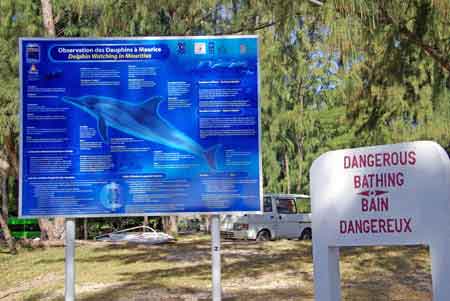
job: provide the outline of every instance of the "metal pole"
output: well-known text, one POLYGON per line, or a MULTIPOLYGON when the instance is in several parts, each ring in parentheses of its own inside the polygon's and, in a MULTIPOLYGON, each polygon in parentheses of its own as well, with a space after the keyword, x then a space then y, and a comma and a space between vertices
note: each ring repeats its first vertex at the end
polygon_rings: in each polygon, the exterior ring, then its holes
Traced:
POLYGON ((65 301, 75 301, 75 266, 74 262, 75 252, 75 219, 66 219, 65 224, 65 233, 66 231, 65 240, 65 301))
POLYGON ((211 215, 211 225, 212 247, 212 291, 213 301, 221 301, 221 268, 220 245, 220 215, 211 215))

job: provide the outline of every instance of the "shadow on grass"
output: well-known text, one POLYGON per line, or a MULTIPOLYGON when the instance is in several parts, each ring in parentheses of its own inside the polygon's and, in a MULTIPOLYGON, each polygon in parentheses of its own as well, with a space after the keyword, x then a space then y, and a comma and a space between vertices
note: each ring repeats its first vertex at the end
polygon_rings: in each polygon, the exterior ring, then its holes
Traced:
MULTIPOLYGON (((84 301, 113 300, 128 300, 139 301, 150 300, 155 301, 159 300, 170 301, 193 300, 203 301, 212 300, 211 292, 211 288, 194 288, 181 285, 174 287, 169 287, 162 285, 137 285, 133 283, 126 283, 124 284, 115 286, 82 296, 77 298, 77 300, 84 301)), ((299 287, 255 289, 249 289, 244 287, 230 292, 226 290, 222 292, 222 300, 226 301, 251 300, 302 300, 306 301, 315 299, 312 294, 299 287)), ((44 297, 42 294, 37 294, 25 300, 32 301, 39 300, 44 297)))
MULTIPOLYGON (((265 300, 269 299, 274 300, 302 300, 306 301, 310 300, 314 300, 313 295, 306 293, 300 288, 259 289, 247 289, 243 288, 243 289, 233 291, 232 293, 224 291, 222 294, 222 300, 227 301, 239 301, 244 300, 248 301, 257 300, 265 300)), ((208 300, 212 300, 210 289, 194 289, 185 287, 169 288, 165 287, 153 288, 149 288, 136 290, 131 300, 139 301, 137 300, 151 300, 155 301, 160 300, 169 300, 173 301, 184 300, 200 300, 204 301, 208 300)), ((114 298, 122 291, 126 290, 130 291, 130 287, 122 286, 114 289, 96 293, 90 296, 79 299, 79 300, 84 301, 108 300, 120 300, 114 298)), ((121 300, 125 300, 123 297, 121 300)))
MULTIPOLYGON (((211 275, 211 246, 209 241, 203 240, 182 241, 172 244, 147 246, 137 245, 111 245, 93 246, 89 256, 77 259, 76 262, 96 263, 118 261, 122 264, 141 262, 169 262, 166 268, 155 268, 148 271, 133 271, 129 269, 118 273, 122 282, 111 286, 99 289, 95 292, 85 293, 79 300, 117 300, 118 296, 132 294, 134 300, 210 300, 210 288, 200 288, 203 282, 210 283, 211 275), (190 287, 185 283, 193 279, 193 283, 190 287), (177 283, 172 287, 166 287, 167 283, 177 283)), ((268 285, 271 286, 271 273, 283 273, 292 279, 301 278, 305 281, 312 282, 312 274, 301 271, 302 264, 307 263, 312 264, 311 253, 311 244, 294 241, 285 245, 281 242, 269 242, 261 243, 234 241, 223 241, 222 246, 222 280, 232 282, 236 280, 249 281, 263 277, 268 278, 268 285)), ((257 289, 245 290, 245 283, 238 283, 240 288, 233 289, 233 294, 225 294, 223 300, 262 300, 266 295, 276 296, 276 300, 303 300, 307 297, 313 298, 303 292, 295 285, 287 289, 272 288, 263 290, 257 289)), ((41 259, 39 263, 53 263, 64 260, 60 259, 41 259)), ((39 300, 40 295, 36 296, 29 300, 39 300)), ((272 279, 276 282, 282 282, 282 279, 272 279)))
MULTIPOLYGON (((89 246, 92 250, 93 255, 82 258, 76 258, 76 262, 81 263, 93 263, 118 261, 124 264, 133 264, 137 262, 149 262, 163 260, 168 260, 172 262, 186 262, 210 260, 211 256, 211 249, 210 241, 198 240, 175 242, 161 245, 125 244, 109 244, 101 243, 97 246, 93 245, 89 246)), ((264 244, 249 242, 236 242, 224 241, 222 244, 222 250, 227 251, 226 258, 241 258, 240 253, 244 250, 254 253, 258 253, 264 250, 264 244)), ((45 264, 60 263, 64 261, 63 258, 48 258, 39 260, 38 264, 45 264)))
MULTIPOLYGON (((207 239, 192 240, 163 245, 111 245, 91 246, 87 256, 76 260, 77 262, 96 263, 117 261, 121 264, 157 262, 167 264, 161 269, 161 264, 144 272, 125 268, 117 272, 121 282, 85 293, 77 299, 85 301, 98 300, 211 300, 210 288, 211 270, 210 260, 211 258, 210 243, 207 239)), ((223 241, 222 246, 222 278, 226 287, 223 300, 314 300, 312 289, 313 278, 310 270, 304 271, 301 265, 312 265, 311 244, 297 241, 256 243, 223 241), (283 279, 278 279, 280 274, 290 278, 289 283, 283 283, 283 279), (301 282, 306 282, 308 286, 297 285, 301 282)), ((426 260, 427 248, 422 246, 341 248, 341 262, 352 268, 342 280, 344 300, 393 300, 393 291, 400 286, 418 296, 430 296, 429 260, 426 260)), ((423 300, 427 298, 415 299, 407 295, 403 298, 394 300, 423 300)), ((38 294, 26 300, 39 300, 43 296, 38 294)), ((62 259, 46 259, 41 261, 56 262, 62 259)))
POLYGON ((42 293, 37 293, 35 294, 34 294, 28 297, 26 297, 22 300, 27 301, 37 301, 42 300, 48 297, 46 294, 42 293))
POLYGON ((397 300, 431 300, 431 273, 429 255, 429 250, 427 246, 414 245, 416 246, 363 247, 341 248, 341 258, 340 262, 352 263, 351 269, 355 272, 349 277, 342 277, 343 290, 347 290, 347 294, 350 292, 354 296, 347 300, 359 300, 366 299, 370 296, 375 296, 373 300, 393 300, 391 295, 396 295, 399 287, 418 296, 417 298, 411 296, 407 296, 403 299, 394 299, 397 300), (375 271, 372 267, 376 267, 375 271))

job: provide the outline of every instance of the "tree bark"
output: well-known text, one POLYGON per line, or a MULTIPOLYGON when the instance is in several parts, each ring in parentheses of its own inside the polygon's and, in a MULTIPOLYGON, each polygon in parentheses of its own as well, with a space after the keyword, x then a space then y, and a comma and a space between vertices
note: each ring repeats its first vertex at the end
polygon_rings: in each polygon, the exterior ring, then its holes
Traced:
MULTIPOLYGON (((46 232, 41 234, 41 238, 47 236, 48 240, 60 240, 64 239, 65 235, 65 227, 64 218, 54 218, 53 222, 47 219, 39 219, 39 224, 42 232, 46 232)), ((51 37, 55 37, 55 24, 53 16, 52 5, 51 0, 41 0, 41 5, 43 21, 44 30, 46 35, 51 37)))
POLYGON ((6 221, 3 215, 4 214, 0 214, 0 226, 3 230, 3 234, 7 243, 9 249, 11 254, 17 254, 17 249, 16 249, 14 240, 11 235, 11 233, 7 224, 7 219, 6 221))
POLYGON ((84 218, 83 223, 84 236, 84 240, 88 240, 88 219, 86 218, 84 218))
POLYGON ((168 231, 169 225, 168 216, 162 216, 162 231, 167 233, 168 231))
POLYGON ((296 188, 297 193, 303 193, 302 189, 302 185, 301 180, 302 182, 303 164, 303 159, 304 155, 303 150, 304 142, 304 138, 302 135, 297 141, 297 146, 298 152, 297 156, 298 164, 298 173, 299 171, 296 188))
POLYGON ((144 224, 144 230, 143 232, 147 232, 147 229, 145 227, 148 227, 149 225, 149 223, 148 216, 144 216, 144 221, 143 226, 144 224))
POLYGON ((60 240, 64 240, 65 238, 65 219, 63 218, 58 217, 53 220, 53 223, 51 223, 53 234, 54 239, 60 240))
POLYGON ((41 240, 54 240, 53 233, 53 231, 50 231, 50 223, 49 219, 40 218, 39 220, 38 218, 38 222, 41 232, 41 240))
POLYGON ((17 144, 15 143, 15 139, 10 130, 8 134, 7 132, 3 137, 3 145, 4 147, 2 157, 4 156, 7 161, 8 166, 6 170, 7 170, 8 174, 17 178, 19 174, 19 164, 18 157, 17 144))
POLYGON ((291 190, 290 178, 289 161, 288 154, 286 151, 284 154, 285 172, 286 182, 287 193, 289 194, 291 190))
POLYGON ((3 147, 0 151, 0 165, 1 187, 1 199, 2 197, 1 211, 5 220, 7 221, 9 216, 8 199, 9 201, 8 194, 8 182, 9 174, 13 172, 12 171, 11 165, 8 158, 7 151, 4 144, 4 149, 3 147))
POLYGON ((211 223, 211 221, 210 216, 203 215, 201 218, 202 222, 204 226, 204 232, 206 233, 210 233, 211 223))
POLYGON ((9 201, 8 194, 8 188, 7 190, 8 182, 8 177, 5 173, 1 178, 1 188, 2 200, 2 204, 1 208, 2 214, 5 220, 7 221, 9 216, 8 199, 9 201))
POLYGON ((55 26, 53 16, 52 8, 52 4, 50 0, 41 0, 42 13, 44 26, 45 31, 48 36, 54 37, 55 35, 55 26))
POLYGON ((3 229, 3 235, 6 241, 11 254, 17 254, 17 249, 16 249, 14 240, 11 235, 8 224, 7 225, 9 215, 8 204, 8 178, 9 174, 14 173, 9 157, 9 149, 11 148, 10 141, 3 135, 3 147, 0 151, 0 165, 1 187, 1 201, 0 224, 0 228, 3 229))
POLYGON ((163 219, 163 231, 169 234, 174 237, 176 237, 178 234, 178 230, 177 223, 178 219, 177 216, 164 216, 163 219))
POLYGON ((170 235, 172 235, 174 237, 178 236, 178 225, 177 227, 178 217, 176 216, 170 216, 170 235))

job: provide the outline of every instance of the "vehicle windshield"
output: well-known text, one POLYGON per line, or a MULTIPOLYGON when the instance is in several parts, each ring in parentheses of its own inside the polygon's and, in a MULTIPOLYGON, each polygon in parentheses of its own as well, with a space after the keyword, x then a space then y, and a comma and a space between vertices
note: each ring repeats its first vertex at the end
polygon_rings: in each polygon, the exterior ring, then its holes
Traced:
POLYGON ((297 213, 295 199, 278 199, 277 202, 277 210, 279 214, 293 214, 297 213))
POLYGON ((311 213, 311 206, 310 199, 308 198, 297 198, 296 201, 297 212, 300 213, 311 213))
POLYGON ((264 200, 263 209, 264 207, 264 212, 272 212, 272 201, 271 197, 265 197, 264 200))

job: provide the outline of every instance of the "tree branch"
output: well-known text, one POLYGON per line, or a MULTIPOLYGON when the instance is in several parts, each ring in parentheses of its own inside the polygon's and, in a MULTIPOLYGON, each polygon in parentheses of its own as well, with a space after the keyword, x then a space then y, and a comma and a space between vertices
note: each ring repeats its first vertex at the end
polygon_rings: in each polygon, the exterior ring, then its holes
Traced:
POLYGON ((409 31, 406 27, 402 26, 400 26, 400 33, 408 40, 413 43, 424 51, 427 55, 431 57, 444 69, 448 72, 450 73, 450 63, 449 59, 444 56, 437 48, 427 44, 422 41, 424 40, 419 39, 413 32, 409 31))
POLYGON ((265 23, 252 28, 241 28, 237 30, 224 33, 217 33, 214 35, 225 35, 236 34, 241 33, 245 31, 256 31, 264 29, 270 27, 274 26, 277 23, 274 21, 266 23, 265 23))
POLYGON ((426 43, 413 32, 408 29, 405 24, 401 23, 397 23, 389 14, 384 7, 379 7, 386 21, 395 26, 398 27, 400 33, 405 39, 414 44, 425 52, 429 56, 439 64, 441 68, 445 70, 450 73, 450 59, 445 56, 442 52, 440 52, 438 48, 433 46, 426 43))

